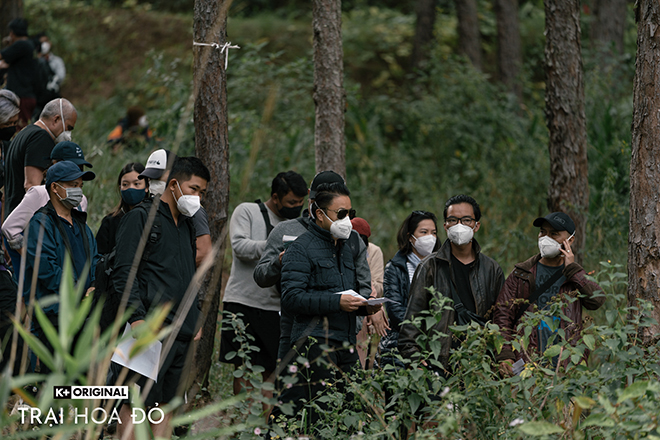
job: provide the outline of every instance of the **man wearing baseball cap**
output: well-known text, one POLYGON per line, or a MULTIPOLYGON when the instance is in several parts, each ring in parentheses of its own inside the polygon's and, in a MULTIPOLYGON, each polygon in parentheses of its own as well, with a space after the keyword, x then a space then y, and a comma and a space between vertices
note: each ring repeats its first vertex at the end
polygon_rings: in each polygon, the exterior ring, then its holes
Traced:
MULTIPOLYGON (((511 341, 521 317, 527 311, 534 312, 535 306, 540 310, 549 309, 553 298, 563 299, 564 294, 576 291, 580 292, 577 301, 564 304, 562 314, 569 319, 562 319, 558 316, 553 317, 553 325, 549 327, 545 321, 531 333, 528 352, 543 353, 560 327, 564 330, 566 340, 576 343, 582 329, 582 306, 591 311, 598 308, 605 302, 605 297, 599 293, 602 287, 587 278, 585 270, 576 262, 571 246, 577 233, 574 222, 566 213, 554 212, 544 217, 540 217, 534 220, 533 225, 539 228, 538 241, 539 253, 524 262, 516 264, 512 272, 506 280, 497 300, 493 320, 502 330, 507 341, 511 341)), ((513 373, 512 364, 517 360, 529 361, 523 353, 514 351, 510 343, 505 345, 500 354, 496 356, 502 372, 509 375, 513 373)))
MULTIPOLYGON (((31 298, 38 301, 47 296, 53 295, 58 296, 65 259, 71 257, 74 281, 83 283, 85 292, 93 282, 97 257, 97 248, 94 235, 86 223, 86 213, 74 209, 81 203, 83 196, 83 182, 93 180, 96 175, 90 171, 82 171, 78 165, 70 161, 62 161, 50 166, 46 178, 46 186, 50 199, 48 203, 34 214, 29 224, 27 244, 25 280, 23 294, 26 305, 30 303, 31 298), (32 279, 37 263, 36 256, 40 252, 35 292, 31 292, 32 279), (43 228, 43 239, 39 236, 43 228), (86 271, 86 265, 91 265, 86 271)), ((58 320, 59 302, 42 308, 57 332, 59 325, 58 320)), ((51 352, 52 347, 37 321, 35 319, 33 332, 51 352)), ((41 373, 50 372, 49 367, 42 362, 41 373)))
MULTIPOLYGON (((19 251, 23 246, 23 233, 32 217, 36 211, 47 204, 50 199, 46 186, 44 184, 30 187, 19 204, 5 220, 2 224, 2 233, 5 239, 6 247, 10 256, 14 274, 14 278, 17 282, 20 268, 21 255, 19 251)), ((81 146, 68 140, 57 144, 52 150, 49 158, 52 164, 62 161, 70 161, 77 165, 81 172, 85 166, 92 168, 92 164, 86 161, 81 146)), ((81 202, 76 209, 86 212, 88 203, 84 195, 81 202)))

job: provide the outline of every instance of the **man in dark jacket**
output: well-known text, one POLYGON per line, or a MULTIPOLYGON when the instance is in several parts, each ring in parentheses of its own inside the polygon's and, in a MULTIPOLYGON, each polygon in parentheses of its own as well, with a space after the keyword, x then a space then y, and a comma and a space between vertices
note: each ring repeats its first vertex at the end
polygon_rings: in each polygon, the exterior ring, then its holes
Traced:
MULTIPOLYGON (((74 209, 82 202, 83 193, 82 188, 83 182, 95 179, 95 174, 90 171, 83 172, 76 164, 70 161, 61 161, 50 167, 45 178, 50 200, 45 206, 36 212, 30 221, 28 228, 26 266, 23 295, 26 305, 50 295, 58 295, 65 259, 69 255, 72 261, 74 282, 84 282, 84 291, 89 288, 94 279, 95 267, 97 259, 97 248, 93 233, 86 224, 86 213, 74 209), (31 292, 32 278, 36 276, 36 289, 31 292), (40 251, 38 270, 35 274, 37 263, 36 257, 40 251), (43 228, 43 237, 40 241, 40 233, 43 228), (85 271, 87 265, 91 265, 89 271, 85 271)), ((55 303, 43 308, 46 315, 55 328, 59 328, 58 317, 59 303, 55 303)), ((52 347, 39 325, 35 320, 33 331, 51 352, 52 347)), ((50 371, 49 367, 41 362, 41 373, 46 373, 50 371)))
MULTIPOLYGON (((166 188, 160 199, 156 198, 152 203, 158 203, 154 224, 160 224, 160 235, 151 244, 148 258, 141 262, 134 282, 130 288, 130 305, 136 309, 129 320, 133 328, 143 323, 146 317, 158 307, 170 303, 171 308, 164 324, 171 325, 179 308, 184 301, 186 292, 195 272, 195 233, 191 218, 200 207, 200 196, 205 193, 210 177, 209 171, 198 158, 191 157, 177 158, 173 165, 166 188)), ((198 322, 200 312, 196 302, 189 310, 171 348, 159 365, 158 378, 144 401, 150 407, 170 402, 177 394, 181 394, 180 385, 191 342, 202 337, 198 322)), ((127 282, 144 228, 148 219, 150 203, 143 202, 124 216, 117 233, 115 267, 113 278, 115 290, 123 293, 127 287, 127 282)), ((131 411, 129 404, 123 404, 120 411, 121 422, 118 426, 120 437, 127 430, 132 430, 131 411)), ((168 413, 161 423, 152 425, 154 435, 167 438, 171 436, 168 413)), ((146 377, 140 377, 136 382, 142 386, 146 385, 146 377)))
MULTIPOLYGON (((564 330, 566 339, 575 345, 581 334, 582 326, 582 306, 591 311, 598 308, 605 302, 605 295, 595 295, 602 288, 596 283, 587 279, 585 270, 576 262, 571 247, 576 232, 574 222, 566 213, 554 212, 545 217, 536 218, 533 225, 539 227, 538 242, 540 253, 523 262, 517 264, 507 279, 498 297, 494 315, 494 322, 499 325, 508 341, 513 340, 520 317, 527 311, 533 311, 536 305, 540 310, 549 308, 552 299, 573 292, 579 292, 578 300, 564 305, 562 312, 568 319, 552 318, 560 321, 559 326, 564 330), (528 300, 521 303, 520 299, 528 300)), ((542 353, 554 331, 543 321, 540 326, 530 335, 529 353, 535 351, 542 353)), ((513 360, 520 359, 528 360, 522 353, 513 351, 510 343, 506 344, 496 359, 500 362, 501 372, 511 375, 513 360)))
MULTIPOLYGON (((467 324, 472 320, 485 318, 495 301, 504 281, 503 273, 497 262, 481 253, 479 244, 472 236, 479 230, 481 214, 479 206, 473 198, 465 195, 457 195, 447 200, 444 210, 444 225, 448 238, 438 252, 431 254, 420 263, 412 280, 405 319, 410 320, 423 311, 430 311, 441 315, 440 321, 431 328, 420 328, 410 323, 402 325, 399 338, 399 350, 405 358, 417 357, 421 350, 417 343, 417 339, 421 332, 449 334, 448 326, 456 324, 467 324), (438 294, 453 300, 453 308, 449 309, 432 302, 433 295, 426 289, 433 286, 438 294)), ((443 374, 450 374, 448 363, 452 343, 450 336, 441 336, 442 348, 439 359, 445 370, 443 374)))

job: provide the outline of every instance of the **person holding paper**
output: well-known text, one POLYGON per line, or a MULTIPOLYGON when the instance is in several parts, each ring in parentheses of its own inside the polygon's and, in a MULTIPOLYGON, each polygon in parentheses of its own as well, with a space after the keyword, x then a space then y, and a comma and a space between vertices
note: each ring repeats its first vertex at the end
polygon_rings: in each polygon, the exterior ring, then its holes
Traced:
MULTIPOLYGON (((586 272, 576 260, 571 247, 577 233, 574 222, 569 215, 561 212, 554 212, 544 217, 540 217, 534 220, 533 225, 539 228, 538 241, 539 253, 525 261, 517 264, 507 279, 498 296, 493 321, 500 326, 507 341, 511 341, 515 336, 515 331, 522 316, 526 311, 532 311, 537 307, 542 310, 549 308, 552 298, 577 291, 579 300, 565 305, 561 314, 569 319, 552 318, 561 322, 552 330, 544 321, 530 336, 530 345, 527 352, 544 352, 550 339, 558 328, 562 328, 568 341, 576 344, 582 329, 582 306, 591 311, 597 309, 605 302, 605 296, 594 294, 602 289, 598 284, 586 277, 586 272)), ((520 352, 515 352, 509 342, 495 358, 500 364, 500 371, 506 375, 512 375, 514 360, 522 364, 529 359, 520 352)))
POLYGON ((431 365, 423 358, 419 358, 421 350, 417 341, 423 331, 431 334, 450 335, 449 325, 466 325, 474 321, 484 324, 486 316, 496 299, 504 282, 503 272, 498 263, 482 253, 479 245, 474 236, 480 228, 481 210, 474 198, 464 195, 452 196, 444 205, 444 227, 448 238, 437 252, 424 259, 418 266, 412 280, 405 320, 411 320, 421 312, 426 311, 441 315, 440 321, 430 328, 420 328, 412 323, 404 323, 401 327, 398 344, 401 354, 406 358, 417 358, 440 374, 447 376, 453 373, 448 363, 452 341, 451 336, 439 336, 441 343, 441 351, 438 360, 443 368, 431 365), (427 288, 434 287, 437 295, 442 295, 453 301, 453 307, 447 308, 431 300, 435 297, 427 288))
MULTIPOLYGON (((153 223, 158 224, 160 232, 149 233, 151 241, 149 253, 140 263, 135 280, 130 287, 129 305, 134 311, 128 322, 134 328, 144 324, 146 317, 155 311, 157 307, 170 304, 171 308, 165 320, 165 325, 172 325, 179 310, 185 303, 186 293, 196 271, 195 259, 196 241, 192 217, 200 208, 200 198, 205 194, 211 175, 200 159, 193 157, 179 157, 174 162, 161 198, 147 199, 125 214, 117 231, 115 267, 112 280, 116 292, 124 292, 139 244, 150 214, 152 203, 158 204, 153 223)), ((199 340, 202 334, 199 321, 200 311, 195 299, 192 306, 184 315, 184 320, 178 332, 172 336, 175 340, 159 367, 157 382, 153 384, 144 402, 147 407, 162 406, 183 393, 183 379, 186 363, 193 340, 199 340)), ((132 438, 131 408, 129 402, 123 402, 120 411, 121 423, 117 425, 120 437, 125 439, 124 432, 129 431, 128 438, 132 438)), ((154 437, 171 438, 170 412, 160 424, 152 424, 154 437)), ((147 378, 139 375, 131 379, 143 387, 147 384, 147 378)))
MULTIPOLYGON (((279 399, 285 402, 293 401, 299 411, 302 406, 302 398, 309 402, 311 398, 325 389, 326 385, 341 386, 336 380, 341 377, 340 371, 346 373, 358 366, 358 354, 353 348, 345 347, 345 343, 356 345, 356 315, 376 312, 381 306, 366 306, 366 296, 356 295, 355 292, 371 292, 371 284, 359 285, 353 251, 345 244, 352 231, 350 216, 352 210, 350 192, 342 182, 319 186, 310 213, 313 221, 308 230, 289 246, 282 258, 282 307, 294 316, 290 339, 298 354, 308 360, 308 364, 289 366, 289 372, 298 371, 298 381, 293 387, 286 389, 279 399), (323 346, 329 346, 330 350, 323 350, 323 346), (327 362, 314 362, 321 358, 327 362)), ((313 410, 309 419, 312 423, 318 416, 313 410)))

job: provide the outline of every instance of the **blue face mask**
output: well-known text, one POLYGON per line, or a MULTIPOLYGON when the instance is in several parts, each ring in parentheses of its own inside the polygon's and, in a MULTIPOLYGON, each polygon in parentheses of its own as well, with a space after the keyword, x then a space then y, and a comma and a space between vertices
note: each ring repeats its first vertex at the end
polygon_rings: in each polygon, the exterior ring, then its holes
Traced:
POLYGON ((124 202, 125 202, 130 206, 134 206, 140 203, 144 198, 146 194, 145 189, 129 188, 121 191, 121 196, 124 202))

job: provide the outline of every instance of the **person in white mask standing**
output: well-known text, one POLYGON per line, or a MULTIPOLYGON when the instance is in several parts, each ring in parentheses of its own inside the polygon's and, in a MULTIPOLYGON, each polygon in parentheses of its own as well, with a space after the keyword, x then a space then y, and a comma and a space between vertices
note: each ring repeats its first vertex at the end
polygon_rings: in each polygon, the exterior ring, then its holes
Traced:
POLYGON ((378 362, 382 365, 388 363, 399 364, 394 355, 397 351, 400 326, 404 320, 408 302, 410 286, 416 269, 421 261, 437 249, 437 217, 431 212, 417 210, 408 215, 400 227, 397 235, 398 251, 385 267, 384 280, 384 296, 392 301, 385 304, 391 327, 386 336, 381 339, 379 346, 380 357, 378 362))
MULTIPOLYGON (((585 270, 576 261, 571 246, 577 232, 574 223, 570 216, 562 212, 554 212, 544 217, 536 218, 532 225, 539 227, 538 242, 539 253, 525 261, 515 265, 514 269, 507 279, 498 297, 494 315, 494 322, 499 325, 508 341, 515 337, 515 330, 522 315, 527 311, 533 311, 536 305, 540 310, 548 308, 552 299, 567 293, 577 291, 579 300, 564 305, 562 313, 568 320, 554 317, 555 325, 551 327, 544 322, 530 335, 530 344, 527 353, 544 352, 550 340, 558 328, 564 329, 566 339, 572 342, 578 340, 582 327, 582 306, 591 311, 598 308, 605 302, 605 296, 595 293, 602 290, 600 286, 587 278, 585 270)), ((511 344, 506 344, 496 359, 500 364, 500 371, 505 374, 513 374, 512 364, 518 360, 529 361, 524 354, 513 350, 511 344)))
MULTIPOLYGON (((417 343, 418 337, 422 331, 447 335, 451 333, 447 327, 454 324, 463 325, 475 321, 482 323, 487 321, 489 310, 493 305, 504 282, 503 272, 497 262, 480 252, 480 247, 473 235, 480 229, 481 210, 478 204, 471 196, 458 195, 451 197, 444 205, 444 228, 448 237, 439 250, 421 262, 418 266, 412 280, 405 320, 410 320, 423 311, 432 311, 442 314, 442 319, 429 329, 421 329, 410 323, 402 324, 398 343, 401 354, 406 358, 419 358, 421 350, 417 343), (434 301, 428 287, 434 287, 437 295, 443 295, 453 301, 453 308, 448 309, 434 301)), ((426 365, 445 377, 452 373, 452 368, 448 363, 452 341, 451 336, 441 336, 442 349, 438 359, 434 362, 421 358, 426 365)))

